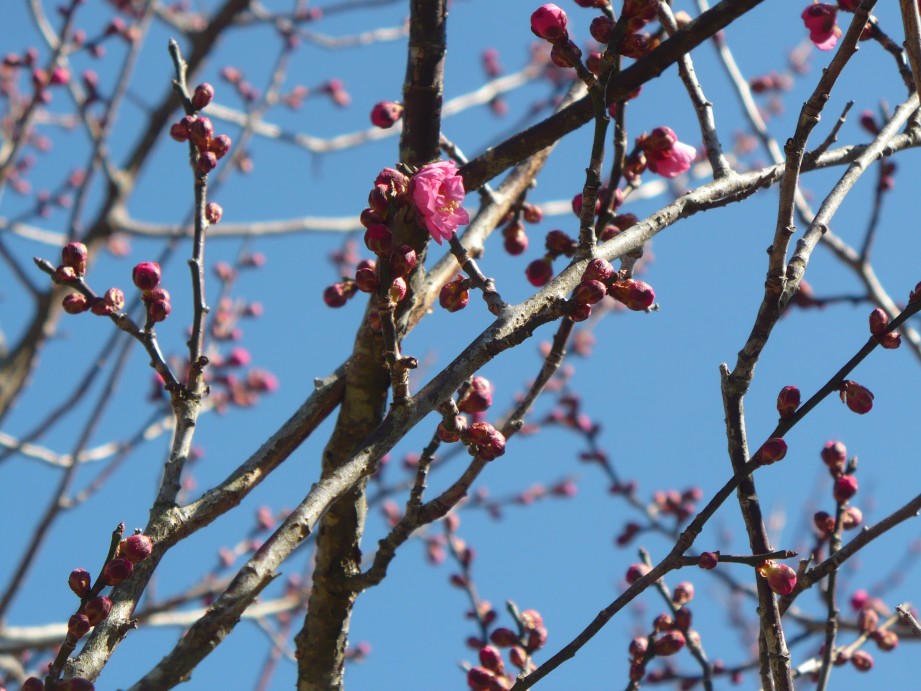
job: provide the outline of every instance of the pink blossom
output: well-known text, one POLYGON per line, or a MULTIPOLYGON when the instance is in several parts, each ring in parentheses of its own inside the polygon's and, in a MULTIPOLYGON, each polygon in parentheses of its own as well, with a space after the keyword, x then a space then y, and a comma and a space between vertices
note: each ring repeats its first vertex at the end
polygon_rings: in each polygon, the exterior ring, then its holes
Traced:
POLYGON ((551 42, 559 41, 567 37, 567 17, 565 11, 554 4, 545 4, 534 11, 531 17, 531 30, 536 36, 551 42))
POLYGON ((459 225, 469 223, 469 215, 462 205, 465 194, 463 178, 457 174, 457 166, 451 161, 440 161, 423 167, 413 177, 410 184, 410 195, 417 211, 426 227, 437 243, 441 244, 442 240, 453 237, 459 225))
POLYGON ((667 178, 673 178, 688 171, 697 154, 695 147, 676 140, 669 150, 655 153, 651 156, 647 154, 647 166, 652 172, 667 178))
POLYGON ((809 6, 802 12, 801 16, 806 27, 809 31, 809 37, 819 50, 827 51, 833 49, 841 33, 836 23, 837 6, 826 3, 818 3, 809 6))

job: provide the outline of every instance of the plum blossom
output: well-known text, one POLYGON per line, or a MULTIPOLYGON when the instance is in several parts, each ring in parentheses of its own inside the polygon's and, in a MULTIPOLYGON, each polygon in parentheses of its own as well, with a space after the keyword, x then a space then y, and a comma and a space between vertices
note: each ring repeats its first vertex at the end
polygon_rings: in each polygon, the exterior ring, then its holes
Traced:
POLYGON ((809 37, 819 50, 828 51, 835 47, 841 32, 836 23, 837 6, 826 3, 817 3, 807 7, 801 15, 805 25, 809 32, 809 37))
POLYGON ((463 178, 457 174, 457 168, 454 162, 440 161, 422 167, 412 178, 409 189, 412 201, 423 223, 437 243, 441 244, 442 240, 453 237, 459 225, 470 223, 468 212, 461 206, 465 195, 463 178))
POLYGON ((693 146, 678 141, 677 136, 671 128, 663 126, 656 128, 648 135, 643 136, 638 143, 645 155, 648 169, 655 173, 667 178, 673 178, 689 170, 692 162, 696 158, 697 152, 693 146))

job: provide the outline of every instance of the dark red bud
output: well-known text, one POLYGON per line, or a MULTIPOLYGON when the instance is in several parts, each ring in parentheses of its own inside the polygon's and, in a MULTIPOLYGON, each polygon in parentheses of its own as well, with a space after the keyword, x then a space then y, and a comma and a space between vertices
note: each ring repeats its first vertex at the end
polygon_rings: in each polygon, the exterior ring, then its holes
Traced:
POLYGON ((161 270, 159 264, 154 262, 143 262, 136 265, 132 272, 132 279, 136 287, 142 291, 149 291, 157 287, 161 279, 161 270))
POLYGON ((195 89, 191 99, 193 106, 196 110, 200 110, 208 106, 213 100, 215 93, 214 87, 209 83, 206 82, 198 85, 195 89))

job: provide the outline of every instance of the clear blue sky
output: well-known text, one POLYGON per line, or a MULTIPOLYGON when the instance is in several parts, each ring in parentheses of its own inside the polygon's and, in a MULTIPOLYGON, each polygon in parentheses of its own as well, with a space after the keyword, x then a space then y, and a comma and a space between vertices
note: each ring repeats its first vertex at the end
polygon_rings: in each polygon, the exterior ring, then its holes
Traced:
MULTIPOLYGON (((652 314, 615 314, 593 327, 597 342, 591 359, 570 359, 584 411, 603 427, 599 440, 623 476, 637 481, 644 500, 655 490, 699 486, 708 498, 729 476, 717 366, 733 360, 748 335, 760 298, 778 198, 772 190, 755 199, 684 221, 656 237, 647 274, 662 309, 652 314)), ((460 534, 476 551, 474 573, 479 594, 501 610, 506 599, 541 612, 551 635, 539 663, 568 641, 622 590, 622 577, 640 543, 660 558, 668 544, 650 536, 623 551, 612 540, 636 513, 609 492, 601 471, 578 460, 581 443, 563 429, 511 441, 506 457, 491 465, 479 484, 497 498, 572 476, 580 487, 576 498, 509 508, 498 523, 477 510, 462 510, 460 534)), ((338 277, 325 257, 344 240, 338 233, 258 239, 250 247, 267 255, 267 267, 241 275, 234 295, 264 304, 265 316, 243 325, 253 361, 278 375, 282 388, 255 408, 204 417, 196 438, 207 454, 194 470, 199 491, 226 476, 304 400, 314 377, 327 375, 347 356, 361 312, 358 300, 335 312, 322 306, 321 291, 338 277)), ((817 454, 827 439, 841 439, 860 460, 860 506, 871 523, 917 493, 918 361, 906 350, 876 352, 852 375, 876 394, 874 411, 860 418, 830 398, 790 434, 788 458, 756 475, 759 493, 775 547, 808 550, 810 518, 816 508, 832 509, 830 482, 817 454)), ((404 546, 383 584, 360 597, 351 629, 351 642, 370 641, 372 655, 347 671, 348 688, 375 691, 465 688, 458 662, 476 657, 462 642, 474 632, 463 593, 447 583, 453 567, 426 565, 421 540, 404 546)), ((316 156, 290 145, 258 139, 253 143, 254 173, 235 177, 217 195, 227 223, 306 216, 358 216, 376 172, 397 160, 397 138, 390 137, 356 149, 316 156)), ((94 501, 60 519, 7 619, 11 626, 66 621, 75 603, 64 582, 72 567, 97 568, 114 523, 143 526, 168 441, 165 435, 139 448, 94 501)), ((773 334, 746 402, 750 440, 762 440, 775 424, 774 398, 782 386, 795 383, 808 397, 866 342, 867 304, 789 313, 773 334)), ((295 53, 287 82, 314 88, 333 77, 342 79, 353 100, 344 110, 317 96, 295 112, 279 106, 265 120, 319 137, 364 130, 374 102, 399 98, 406 54, 401 40, 334 52, 306 44, 295 53)), ((157 597, 180 592, 216 562, 218 550, 245 536, 258 506, 294 507, 316 478, 327 423, 241 507, 171 552, 158 571, 157 597)), ((497 48, 507 73, 525 66, 532 41, 527 19, 538 2, 458 0, 451 6, 445 92, 449 99, 479 87, 485 81, 478 58, 485 48, 497 48)), ((47 346, 32 388, 5 422, 2 431, 19 436, 63 394, 109 334, 109 324, 87 318, 63 318, 59 338, 47 346)), ((626 684, 626 645, 663 607, 649 592, 538 688, 553 690, 620 688, 626 684)), ((886 201, 874 256, 875 271, 894 298, 903 301, 918 280, 919 236, 909 231, 918 212, 908 186, 920 172, 912 150, 897 158, 896 188, 886 201)), ((725 33, 746 76, 785 70, 787 53, 807 37, 799 16, 804 3, 765 3, 725 33)), ((57 476, 37 462, 15 457, 0 465, 0 503, 4 512, 0 582, 5 584, 57 476)), ((697 569, 668 577, 670 586, 687 578, 696 584, 695 626, 709 655, 732 665, 750 660, 728 613, 754 620, 754 600, 729 600, 719 582, 697 569)), ((162 140, 128 208, 134 219, 178 223, 188 212, 192 194, 182 146, 162 140)), ((835 91, 813 141, 821 141, 848 99, 856 100, 853 113, 899 103, 904 93, 889 57, 876 45, 865 44, 835 91)), ((920 531, 909 521, 843 569, 843 595, 863 586, 893 605, 921 598, 913 559, 898 585, 882 586, 920 531)), ((246 621, 197 669, 186 689, 253 689, 267 645, 265 634, 246 621)), ((465 312, 450 316, 438 310, 407 338, 404 350, 420 359, 423 379, 451 360, 491 319, 475 297, 465 312)), ((694 114, 674 68, 644 88, 629 110, 631 136, 667 123, 688 143, 700 143, 694 114)), ((112 152, 119 161, 141 122, 140 110, 169 89, 168 29, 155 23, 117 129, 112 152)), ((216 85, 218 103, 241 106, 217 75, 226 64, 238 67, 262 90, 279 47, 271 29, 231 32, 202 76, 216 85)), ((486 106, 446 119, 443 132, 471 156, 501 138, 549 88, 542 83, 508 94, 509 116, 498 120, 486 106)), ((565 213, 528 228, 531 246, 522 257, 508 258, 496 233, 481 264, 508 300, 517 302, 531 294, 523 267, 541 254, 544 233, 555 227, 577 234, 576 216, 565 213)), ((153 411, 146 399, 151 371, 137 351, 93 444, 123 438, 153 411)), ((105 690, 128 686, 169 650, 179 631, 146 629, 129 635, 96 687, 105 690)), ((562 142, 529 198, 535 202, 564 200, 581 190, 589 133, 585 128, 562 142)), ((554 333, 546 326, 529 342, 493 362, 481 373, 495 383, 495 411, 503 411, 541 366, 537 347, 554 333)), ((745 126, 740 108, 710 45, 703 45, 692 54, 725 144, 745 126)), ((901 688, 913 670, 909 643, 888 655, 868 646, 877 662, 871 677, 847 667, 833 671, 834 689, 901 688)), ((158 331, 167 352, 180 353, 189 311, 186 248, 164 267, 164 283, 174 295, 174 314, 158 331)), ((35 165, 33 187, 52 187, 87 158, 86 143, 49 129, 55 148, 35 165)), ((405 2, 333 16, 309 28, 337 37, 402 23, 405 2)), ((856 187, 831 226, 844 239, 858 245, 870 214, 875 172, 856 187)), ((769 128, 782 144, 829 54, 815 52, 769 128)), ((736 503, 730 500, 713 519, 696 546, 739 553, 747 548, 736 503)), ((856 279, 819 248, 806 277, 819 296, 860 293, 856 279)), ((154 256, 157 244, 132 238, 129 258, 103 258, 92 271, 93 285, 128 285, 131 265, 154 256)), ((7 6, 0 32, 1 52, 20 51, 38 42, 24 2, 7 6)), ((27 319, 18 286, 4 269, 0 281, 0 322, 9 344, 15 342, 27 319)), ((56 451, 67 451, 86 412, 85 404, 41 440, 56 451)), ((436 423, 428 419, 395 450, 388 475, 398 478, 402 455, 419 451, 436 423)), ((104 60, 75 59, 75 73, 91 67, 108 86, 122 55, 113 43, 104 60)), ((6 235, 4 240, 27 267, 32 254, 55 258, 56 249, 6 235)), ((584 45, 593 13, 566 2, 573 37, 584 45)), ((110 9, 93 2, 81 10, 89 36, 105 25, 110 9)), ((808 176, 803 184, 819 202, 841 170, 808 176)), ((207 260, 234 260, 241 240, 210 241, 207 260)), ((368 556, 386 528, 374 508, 364 544, 368 556)), ((0 200, 0 215, 10 219, 26 207, 26 201, 8 192, 0 200)), ((282 660, 272 688, 291 688, 296 671, 293 663, 282 660)), ((880 9, 882 27, 901 42, 896 6, 880 9)), ((840 132, 843 143, 867 141, 853 116, 840 132)), ((665 200, 661 196, 623 209, 644 217, 665 200)), ((796 603, 815 616, 822 608, 815 588, 796 603)), ((59 212, 34 224, 60 233, 67 216, 59 212)), ((433 492, 457 472, 457 459, 433 478, 433 492)), ((282 568, 285 575, 304 570, 304 553, 282 568)), ((679 670, 694 671, 694 661, 684 653, 675 658, 679 670)), ((793 649, 795 664, 818 647, 809 644, 793 649)), ((537 420, 552 407, 550 395, 533 412, 537 420)), ((756 677, 747 675, 741 688, 757 688, 756 677)), ((95 469, 79 475, 78 487, 92 479, 95 469)), ((215 122, 235 138, 236 126, 215 122)), ((745 162, 767 159, 761 151, 745 162)))

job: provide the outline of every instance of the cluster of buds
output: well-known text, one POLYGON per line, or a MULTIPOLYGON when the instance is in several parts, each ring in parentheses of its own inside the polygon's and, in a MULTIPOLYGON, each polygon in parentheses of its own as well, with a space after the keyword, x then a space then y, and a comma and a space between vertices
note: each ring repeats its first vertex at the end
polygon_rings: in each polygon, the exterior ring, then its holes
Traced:
POLYGON ((585 270, 580 283, 573 292, 573 305, 569 317, 575 321, 583 321, 591 315, 591 306, 601 301, 608 294, 629 309, 636 311, 647 311, 654 307, 655 295, 653 288, 647 283, 633 279, 622 273, 616 272, 607 260, 597 258, 590 261, 585 270))
POLYGON ((256 367, 249 368, 244 374, 239 371, 249 367, 253 358, 246 348, 236 345, 225 355, 214 353, 209 355, 209 366, 205 373, 205 380, 211 388, 210 397, 217 413, 224 413, 231 405, 239 407, 250 407, 258 403, 261 395, 275 392, 279 386, 277 377, 267 370, 256 367))
MULTIPOLYGON (((853 471, 855 467, 855 461, 848 465, 846 447, 841 441, 828 441, 824 446, 820 454, 821 459, 828 469, 833 481, 833 488, 832 492, 835 502, 840 505, 841 513, 841 528, 845 530, 851 530, 861 525, 863 519, 862 512, 857 507, 846 505, 858 490, 858 483, 853 471)), ((815 527, 822 539, 827 539, 834 534, 836 525, 835 516, 823 511, 817 511, 813 518, 815 527)))
POLYGON ((693 585, 689 583, 681 583, 676 587, 671 599, 675 607, 674 615, 663 613, 655 617, 652 623, 652 632, 649 636, 633 638, 628 647, 628 658, 630 662, 629 677, 632 682, 639 682, 646 676, 646 665, 655 657, 667 657, 675 654, 685 647, 688 641, 695 643, 699 642, 699 634, 691 629, 692 613, 685 605, 693 599, 694 591, 693 585))
MULTIPOLYGON (((243 71, 233 66, 225 66, 220 73, 221 78, 231 86, 245 103, 253 103, 259 100, 261 93, 250 82, 246 80, 243 71)), ((301 101, 308 94, 304 93, 301 97, 301 101)))
POLYGON ((383 129, 390 129, 402 116, 404 108, 400 103, 389 101, 382 101, 375 104, 372 108, 370 115, 371 123, 376 127, 383 129))
MULTIPOLYGON (((615 47, 620 55, 635 59, 641 58, 659 45, 659 38, 641 30, 657 17, 657 0, 625 0, 622 12, 626 19, 623 36, 619 45, 615 47)), ((608 46, 616 21, 607 15, 601 15, 591 20, 590 29, 591 36, 602 46, 608 46)), ((609 3, 595 0, 576 1, 578 5, 588 8, 604 8, 609 3)))
POLYGON ((468 686, 475 691, 500 691, 511 688, 515 680, 515 673, 506 671, 500 650, 507 649, 509 662, 521 672, 527 673, 534 668, 530 657, 546 644, 548 633, 541 616, 536 610, 528 609, 515 614, 517 632, 509 628, 499 626, 489 634, 489 645, 479 640, 480 646, 478 651, 479 665, 469 668, 467 675, 468 686))
POLYGON ((214 97, 214 87, 208 83, 203 83, 197 86, 191 98, 191 105, 195 112, 185 116, 180 120, 172 125, 169 131, 171 138, 178 142, 189 141, 193 146, 196 158, 196 169, 199 174, 206 175, 217 166, 217 162, 229 152, 231 147, 231 138, 225 134, 216 135, 211 121, 208 117, 197 115, 201 110, 211 103, 214 97))
MULTIPOLYGON (((858 591, 852 599, 852 605, 858 604, 857 625, 858 631, 874 641, 881 652, 888 652, 894 650, 899 645, 899 638, 896 632, 889 629, 887 625, 880 626, 880 617, 889 615, 889 611, 885 604, 877 598, 870 598, 865 591, 858 591)), ((868 669, 872 666, 872 657, 870 657, 868 669)))
POLYGON ((171 311, 170 294, 163 288, 159 287, 161 276, 161 270, 159 264, 154 262, 141 262, 135 266, 132 272, 132 279, 135 286, 141 291, 142 299, 146 307, 147 315, 147 327, 165 320, 171 311))
POLYGON ((871 333, 883 348, 890 349, 897 349, 901 344, 901 334, 889 330, 890 319, 888 313, 881 308, 876 308, 871 313, 869 317, 869 327, 871 333))
POLYGON ((795 570, 786 564, 772 560, 767 560, 758 564, 756 568, 760 576, 765 578, 770 589, 775 593, 782 596, 786 596, 793 592, 797 582, 797 576, 795 570))
MULTIPOLYGON (((64 297, 62 304, 64 311, 70 314, 77 314, 89 311, 99 316, 106 316, 114 314, 122 310, 125 303, 123 290, 113 287, 106 291, 103 296, 87 295, 80 292, 71 293, 64 297)), ((60 284, 70 284, 81 280, 86 275, 88 252, 86 246, 79 242, 70 242, 62 248, 62 263, 55 269, 55 281, 60 284)))
MULTIPOLYGON (((133 572, 134 564, 146 559, 152 554, 153 542, 149 536, 138 533, 120 541, 114 556, 105 565, 95 585, 93 585, 90 573, 83 569, 74 569, 68 577, 69 588, 81 599, 80 609, 68 621, 68 636, 74 644, 108 616, 112 606, 111 598, 99 595, 104 586, 115 586, 127 580, 133 572)), ((58 684, 55 689, 61 688, 58 684)))
POLYGON ((696 504, 703 496, 702 490, 698 487, 694 486, 681 491, 675 489, 667 490, 658 490, 653 492, 650 510, 661 516, 674 516, 678 524, 682 524, 696 513, 696 504))

